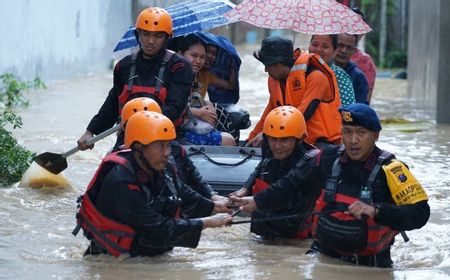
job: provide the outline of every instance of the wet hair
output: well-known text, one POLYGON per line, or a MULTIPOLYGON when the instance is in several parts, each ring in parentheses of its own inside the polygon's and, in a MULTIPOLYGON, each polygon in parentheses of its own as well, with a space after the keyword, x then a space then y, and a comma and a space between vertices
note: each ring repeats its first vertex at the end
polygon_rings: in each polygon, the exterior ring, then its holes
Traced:
MULTIPOLYGON (((326 35, 323 36, 329 36, 331 38, 332 42, 332 46, 334 50, 336 50, 338 45, 338 38, 336 34, 330 34, 326 35)), ((310 42, 311 43, 313 39, 316 35, 312 35, 310 42)))
POLYGON ((174 38, 170 44, 168 48, 174 51, 183 53, 188 50, 193 46, 199 44, 200 44, 205 47, 205 51, 206 53, 207 45, 200 38, 193 34, 189 34, 189 35, 174 38))

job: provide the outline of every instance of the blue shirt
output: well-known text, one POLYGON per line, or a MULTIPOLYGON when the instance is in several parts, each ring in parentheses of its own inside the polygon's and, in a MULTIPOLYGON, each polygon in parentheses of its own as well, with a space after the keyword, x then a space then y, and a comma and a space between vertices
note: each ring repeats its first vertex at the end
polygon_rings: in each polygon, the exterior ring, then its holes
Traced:
POLYGON ((367 79, 364 73, 358 68, 354 62, 349 61, 345 67, 344 68, 345 72, 349 75, 352 81, 355 94, 355 98, 357 103, 364 103, 368 105, 367 97, 368 95, 369 87, 367 79))

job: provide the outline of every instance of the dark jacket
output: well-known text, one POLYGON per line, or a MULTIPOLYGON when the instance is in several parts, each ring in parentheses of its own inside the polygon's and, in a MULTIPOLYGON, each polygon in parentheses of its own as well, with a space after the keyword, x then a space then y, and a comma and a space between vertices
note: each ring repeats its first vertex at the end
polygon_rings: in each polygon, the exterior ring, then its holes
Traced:
MULTIPOLYGON (((162 109, 164 115, 175 122, 182 114, 186 108, 193 81, 193 76, 192 69, 189 63, 179 55, 175 54, 171 58, 165 68, 162 87, 167 90, 167 97, 164 104, 156 98, 162 109)), ((98 134, 113 126, 119 120, 119 97, 127 86, 130 77, 131 59, 131 54, 118 62, 114 69, 114 77, 113 86, 98 113, 93 117, 86 129, 94 134, 98 134)), ((140 50, 136 60, 136 79, 134 83, 135 86, 151 87, 155 87, 161 64, 166 51, 164 48, 159 55, 151 59, 144 59, 140 50)), ((142 93, 132 95, 129 99, 144 96, 154 98, 153 95, 142 93)))
POLYGON ((357 66, 354 62, 351 61, 350 60, 344 68, 345 72, 349 75, 352 81, 353 86, 355 95, 356 102, 359 103, 369 104, 367 100, 368 93, 369 91, 369 87, 367 79, 365 75, 357 66))
POLYGON ((122 165, 114 165, 104 178, 98 197, 94 203, 99 211, 106 217, 127 225, 134 229, 137 233, 131 249, 131 256, 150 256, 163 253, 177 246, 195 248, 198 244, 203 225, 201 220, 196 218, 210 215, 214 206, 212 202, 201 196, 179 181, 175 176, 169 163, 164 172, 156 174, 152 177, 147 176, 129 152, 125 157, 130 161, 136 173, 132 174, 122 165), (180 200, 180 207, 183 214, 181 218, 176 219, 168 212, 172 212, 167 205, 161 204, 161 200, 173 196, 167 185, 167 176, 172 178, 180 200), (182 218, 189 215, 190 219, 182 218), (134 187, 136 184, 139 188, 134 187))
MULTIPOLYGON (((298 214, 304 214, 297 217, 274 221, 251 223, 251 231, 266 238, 280 237, 287 238, 293 238, 301 230, 305 228, 304 224, 313 208, 316 200, 319 194, 320 186, 312 184, 308 187, 312 190, 303 196, 293 195, 285 198, 275 207, 266 207, 264 201, 270 200, 269 193, 264 191, 256 194, 254 198, 258 206, 257 210, 252 213, 252 220, 260 219, 293 215, 298 214)), ((255 183, 256 179, 262 180, 268 184, 275 185, 295 167, 298 163, 306 158, 306 152, 312 148, 306 144, 302 144, 297 146, 293 153, 287 158, 281 161, 270 156, 262 160, 258 165, 245 183, 243 185, 251 191, 252 187, 255 183)))
MULTIPOLYGON (((261 206, 267 209, 276 209, 278 205, 282 204, 286 197, 306 195, 308 191, 312 191, 307 186, 312 182, 317 182, 321 187, 331 175, 332 167, 337 155, 337 151, 339 147, 329 147, 307 162, 299 164, 286 176, 279 180, 264 192, 265 194, 257 199, 255 198, 258 208, 261 206)), ((377 204, 379 212, 375 219, 378 224, 389 226, 392 230, 401 231, 417 229, 423 226, 428 221, 430 213, 430 209, 427 201, 422 201, 414 204, 397 206, 393 202, 383 169, 381 169, 376 177, 372 186, 373 193, 372 198, 373 202, 377 204)), ((357 197, 361 187, 366 182, 371 171, 381 150, 376 147, 368 159, 364 162, 353 161, 344 154, 341 161, 342 172, 339 178, 343 185, 354 186, 353 190, 347 187, 345 191, 348 195, 352 193, 357 197)), ((341 258, 346 261, 357 262, 360 264, 373 265, 376 263, 380 266, 389 267, 392 263, 390 256, 390 248, 376 255, 376 260, 373 260, 374 256, 362 257, 358 259, 344 257, 322 246, 319 242, 315 241, 312 245, 311 249, 331 256, 341 258)))
MULTIPOLYGON (((209 199, 216 193, 212 188, 203 178, 196 167, 193 163, 189 158, 185 149, 180 143, 175 140, 171 141, 171 157, 170 161, 177 169, 177 174, 182 182, 190 187, 195 191, 205 197, 209 199)), ((123 136, 123 132, 121 130, 122 137, 118 137, 115 145, 113 148, 113 152, 121 149, 124 140, 123 136)))
POLYGON ((203 196, 207 198, 212 198, 210 197, 216 194, 216 193, 209 184, 205 181, 195 165, 193 163, 188 156, 186 151, 183 146, 176 141, 171 141, 171 154, 176 164, 178 170, 178 174, 183 183, 189 186, 195 191, 203 196))

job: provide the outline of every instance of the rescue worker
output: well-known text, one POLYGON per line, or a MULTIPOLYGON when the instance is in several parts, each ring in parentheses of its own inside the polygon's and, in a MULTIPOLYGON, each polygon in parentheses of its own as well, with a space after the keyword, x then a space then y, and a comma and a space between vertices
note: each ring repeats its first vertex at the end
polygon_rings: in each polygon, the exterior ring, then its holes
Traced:
POLYGON ((405 164, 395 158, 393 154, 382 150, 376 146, 381 126, 375 111, 365 104, 357 103, 341 108, 343 127, 343 145, 336 147, 329 147, 308 160, 297 164, 295 170, 271 185, 264 191, 254 197, 234 198, 234 201, 242 204, 241 209, 245 211, 251 211, 257 208, 267 210, 276 209, 288 197, 305 195, 304 187, 313 182, 319 182, 324 187, 317 201, 313 215, 313 235, 315 239, 308 254, 318 252, 356 264, 380 267, 392 267, 390 252, 396 234, 402 231, 417 229, 425 225, 429 218, 430 212, 427 194, 405 164))
MULTIPOLYGON (((140 46, 139 52, 128 56, 119 61, 114 69, 114 81, 113 86, 98 113, 91 120, 86 131, 77 142, 81 151, 94 146, 87 147, 86 143, 89 139, 113 126, 118 121, 122 108, 128 100, 138 97, 145 96, 156 100, 164 113, 177 127, 181 121, 182 114, 185 110, 193 81, 193 75, 191 66, 184 58, 166 49, 167 44, 173 33, 171 15, 163 9, 155 7, 151 7, 142 11, 137 18, 135 34, 140 46)), ((117 137, 123 139, 123 133, 117 137)))
MULTIPOLYGON (((212 188, 203 178, 193 163, 187 155, 186 151, 181 144, 174 140, 170 142, 171 156, 170 160, 177 168, 178 174, 182 182, 203 196, 214 201, 220 200, 229 201, 226 197, 218 195, 212 188)), ((140 97, 128 101, 123 108, 121 116, 121 125, 123 130, 125 130, 126 124, 129 118, 134 114, 141 111, 149 111, 161 113, 161 109, 157 103, 153 99, 146 97, 140 97)), ((125 147, 116 146, 112 151, 116 151, 125 147)))
POLYGON ((296 107, 301 111, 305 119, 308 132, 305 141, 320 148, 330 144, 341 144, 341 124, 339 112, 340 102, 338 86, 334 73, 324 61, 318 55, 301 53, 295 61, 292 41, 278 36, 263 39, 260 50, 254 52, 254 56, 265 65, 265 71, 269 73, 268 84, 270 99, 259 121, 249 136, 247 146, 261 146, 263 138, 262 131, 265 119, 269 112, 278 106, 289 105, 296 107))
MULTIPOLYGON (((277 182, 278 179, 287 175, 294 167, 300 161, 311 156, 319 151, 303 141, 306 136, 306 125, 302 114, 297 108, 290 106, 281 106, 271 111, 266 117, 263 129, 263 136, 269 148, 270 155, 262 160, 258 165, 240 190, 230 194, 231 197, 241 197, 251 195, 255 196, 255 200, 259 198, 258 194, 264 195, 264 190, 271 184, 277 182)), ((252 214, 252 221, 250 230, 264 239, 270 239, 275 237, 304 239, 311 235, 311 222, 307 213, 311 213, 314 207, 314 204, 319 194, 320 187, 316 186, 313 191, 302 199, 298 199, 294 196, 290 197, 279 204, 276 210, 268 211, 257 209, 252 214), (303 213, 306 215, 274 221, 261 222, 257 220, 271 219, 275 217, 290 216, 289 215, 303 213)))
POLYGON ((121 255, 140 256, 153 256, 169 251, 178 246, 194 248, 198 245, 202 229, 222 226, 233 220, 229 214, 223 213, 210 216, 211 212, 229 212, 224 202, 212 202, 193 191, 178 180, 174 168, 168 161, 170 153, 170 141, 175 138, 175 127, 167 117, 159 113, 142 111, 130 116, 125 131, 125 147, 132 150, 123 150, 106 156, 89 185, 86 192, 80 200, 80 207, 77 216, 78 227, 74 230, 74 235, 82 227, 86 236, 92 243, 86 254, 108 253, 116 257, 121 255))

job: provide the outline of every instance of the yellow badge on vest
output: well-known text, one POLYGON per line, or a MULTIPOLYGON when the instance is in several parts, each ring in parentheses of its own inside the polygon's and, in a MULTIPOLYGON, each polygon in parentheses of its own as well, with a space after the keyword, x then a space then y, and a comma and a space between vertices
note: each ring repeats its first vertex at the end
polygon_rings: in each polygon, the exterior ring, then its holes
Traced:
POLYGON ((387 183, 389 187, 392 197, 396 205, 414 204, 421 201, 428 200, 428 197, 425 191, 406 166, 401 162, 397 160, 394 160, 387 165, 383 165, 382 167, 386 175, 387 183))

